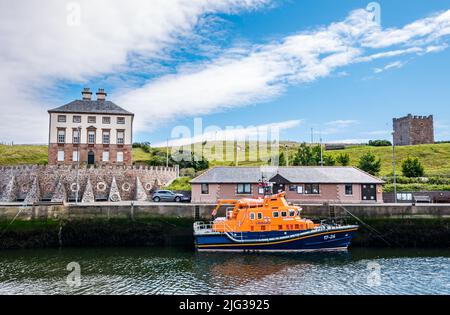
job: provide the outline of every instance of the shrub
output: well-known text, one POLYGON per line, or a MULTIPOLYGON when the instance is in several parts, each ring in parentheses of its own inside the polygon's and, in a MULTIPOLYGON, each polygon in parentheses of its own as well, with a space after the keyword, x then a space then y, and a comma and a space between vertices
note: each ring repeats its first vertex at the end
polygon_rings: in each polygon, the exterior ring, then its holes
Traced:
POLYGON ((377 159, 375 155, 370 152, 369 152, 360 157, 358 167, 362 170, 372 175, 378 175, 381 169, 381 159, 377 159))
POLYGON ((419 159, 417 158, 408 158, 402 162, 402 172, 405 177, 414 178, 423 177, 424 175, 424 168, 419 159))
POLYGON ((343 166, 347 166, 350 165, 350 155, 347 153, 342 153, 337 156, 336 160, 339 164, 343 166))
POLYGON ((392 143, 390 141, 386 140, 372 140, 368 142, 369 146, 379 147, 392 146, 392 143))

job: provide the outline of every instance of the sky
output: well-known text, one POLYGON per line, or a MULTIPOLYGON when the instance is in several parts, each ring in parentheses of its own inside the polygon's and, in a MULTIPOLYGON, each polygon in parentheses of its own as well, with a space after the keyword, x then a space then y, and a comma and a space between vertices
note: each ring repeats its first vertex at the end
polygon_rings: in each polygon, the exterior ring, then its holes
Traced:
POLYGON ((201 131, 221 138, 227 129, 235 134, 252 133, 260 127, 279 127, 281 140, 310 141, 312 128, 315 141, 331 142, 360 143, 373 139, 391 139, 392 118, 408 115, 434 115, 436 141, 450 140, 450 2, 439 0, 390 1, 330 0, 301 1, 287 0, 82 0, 76 1, 44 0, 0 1, 0 90, 3 100, 1 106, 0 142, 27 143, 46 143, 48 138, 48 110, 80 98, 82 87, 105 88, 109 99, 135 114, 134 141, 159 145, 181 137, 180 128, 191 132, 182 136, 196 141, 194 126, 201 119, 201 131))

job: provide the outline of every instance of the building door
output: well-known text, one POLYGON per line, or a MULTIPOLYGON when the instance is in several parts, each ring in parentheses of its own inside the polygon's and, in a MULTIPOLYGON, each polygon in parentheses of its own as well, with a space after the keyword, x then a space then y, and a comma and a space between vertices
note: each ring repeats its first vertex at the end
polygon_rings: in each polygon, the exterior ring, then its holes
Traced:
POLYGON ((366 185, 362 185, 362 200, 365 201, 377 201, 377 196, 376 185, 374 184, 364 184, 366 185))
POLYGON ((285 189, 285 184, 279 183, 274 183, 273 186, 273 194, 277 194, 283 192, 287 191, 285 189))
POLYGON ((88 165, 94 165, 95 163, 95 155, 93 151, 89 151, 88 156, 88 165))

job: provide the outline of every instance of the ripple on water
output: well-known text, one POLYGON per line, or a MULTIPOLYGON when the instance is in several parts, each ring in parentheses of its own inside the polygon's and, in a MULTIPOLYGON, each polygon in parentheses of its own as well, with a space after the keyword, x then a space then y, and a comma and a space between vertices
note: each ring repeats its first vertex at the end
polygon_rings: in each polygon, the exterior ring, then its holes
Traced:
POLYGON ((354 259, 350 254, 338 255, 255 255, 201 254, 161 250, 143 249, 110 249, 88 250, 35 251, 0 253, 0 294, 196 294, 349 294, 450 294, 450 257, 405 256, 385 257, 378 255, 368 254, 354 259), (78 288, 72 288, 67 285, 66 278, 69 273, 66 269, 67 263, 75 261, 81 265, 82 285, 78 288), (379 265, 380 275, 374 278, 368 267, 369 263, 379 265))

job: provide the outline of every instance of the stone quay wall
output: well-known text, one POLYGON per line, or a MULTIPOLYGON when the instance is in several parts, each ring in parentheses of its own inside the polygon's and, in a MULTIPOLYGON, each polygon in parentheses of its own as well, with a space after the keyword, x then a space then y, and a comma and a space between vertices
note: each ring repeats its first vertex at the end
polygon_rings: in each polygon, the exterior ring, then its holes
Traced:
POLYGON ((178 168, 135 166, 82 166, 78 170, 77 166, 41 166, 33 165, 31 166, 20 166, 0 167, 0 202, 21 202, 25 204, 31 204, 42 201, 58 202, 63 203, 74 199, 78 192, 79 201, 89 203, 99 200, 120 201, 127 200, 148 201, 152 192, 170 183, 178 177, 178 168))

